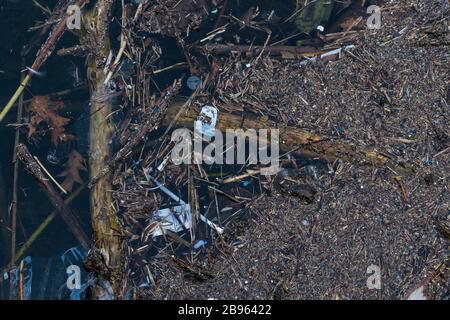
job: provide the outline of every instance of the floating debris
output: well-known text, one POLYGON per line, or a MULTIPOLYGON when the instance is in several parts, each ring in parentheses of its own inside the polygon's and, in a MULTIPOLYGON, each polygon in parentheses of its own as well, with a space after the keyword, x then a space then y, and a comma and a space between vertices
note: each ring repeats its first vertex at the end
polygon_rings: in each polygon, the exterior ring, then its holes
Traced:
POLYGON ((187 84, 188 88, 192 90, 196 90, 199 85, 200 85, 201 81, 199 77, 195 76, 190 76, 187 80, 187 84))
POLYGON ((185 205, 176 206, 171 208, 161 209, 157 211, 154 215, 155 220, 159 222, 151 233, 153 237, 162 236, 165 232, 165 230, 169 230, 176 233, 181 231, 185 229, 192 229, 192 216, 189 204, 183 204, 185 205))

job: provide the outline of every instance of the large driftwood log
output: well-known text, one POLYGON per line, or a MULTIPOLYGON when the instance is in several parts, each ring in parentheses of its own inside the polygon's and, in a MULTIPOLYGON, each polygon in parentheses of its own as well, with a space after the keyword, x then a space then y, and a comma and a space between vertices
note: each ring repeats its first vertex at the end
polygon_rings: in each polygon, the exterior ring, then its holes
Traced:
MULTIPOLYGON (((359 147, 326 136, 315 134, 303 129, 282 124, 278 124, 272 121, 250 115, 242 116, 229 113, 219 113, 218 118, 217 128, 223 131, 227 129, 279 129, 280 139, 280 150, 284 152, 295 151, 309 157, 317 157, 332 161, 339 159, 343 161, 356 161, 366 163, 378 167, 388 167, 400 174, 406 175, 412 173, 412 168, 404 164, 398 163, 392 158, 381 152, 367 148, 359 147)), ((199 112, 188 109, 181 114, 178 120, 178 125, 183 127, 192 128, 199 112)), ((177 101, 168 108, 166 112, 166 116, 163 121, 163 126, 168 126, 176 116, 185 101, 177 101)))
POLYGON ((289 55, 297 57, 309 57, 316 56, 322 52, 316 48, 307 46, 300 47, 280 45, 278 46, 272 46, 248 45, 237 45, 215 44, 208 44, 200 48, 208 52, 211 52, 215 54, 222 54, 232 52, 244 52, 250 54, 257 55, 263 50, 267 53, 271 55, 289 55))
MULTIPOLYGON (((110 143, 114 127, 110 115, 112 111, 112 101, 105 84, 107 73, 104 69, 110 49, 109 28, 113 0, 99 0, 92 9, 83 15, 83 28, 80 33, 80 44, 88 47, 92 50, 87 59, 88 68, 87 72, 90 83, 91 97, 91 111, 89 135, 90 139, 90 152, 89 165, 91 178, 98 175, 111 158, 110 143)), ((94 246, 88 257, 90 271, 95 274, 95 283, 91 289, 91 298, 96 299, 122 299, 126 290, 126 278, 125 273, 126 263, 123 244, 123 239, 120 233, 121 227, 113 205, 112 192, 112 179, 110 171, 99 179, 96 184, 92 186, 90 194, 90 203, 92 219, 94 246)))
POLYGON ((45 176, 40 166, 30 153, 26 146, 20 143, 17 147, 17 157, 23 164, 27 173, 34 178, 45 193, 56 210, 60 215, 71 231, 86 251, 89 247, 89 239, 83 230, 77 218, 67 206, 59 194, 45 176))

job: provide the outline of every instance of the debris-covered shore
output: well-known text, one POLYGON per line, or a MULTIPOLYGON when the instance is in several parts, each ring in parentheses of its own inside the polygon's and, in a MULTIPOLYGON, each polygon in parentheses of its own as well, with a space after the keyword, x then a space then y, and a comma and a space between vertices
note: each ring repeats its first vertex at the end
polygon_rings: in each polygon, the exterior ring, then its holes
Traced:
POLYGON ((256 106, 268 111, 282 123, 299 126, 313 132, 341 139, 358 146, 369 146, 400 159, 414 167, 414 175, 401 178, 395 171, 339 161, 318 168, 313 164, 298 168, 293 178, 298 183, 312 186, 317 192, 313 202, 309 204, 274 187, 275 182, 269 181, 263 196, 250 205, 251 218, 234 222, 226 230, 226 235, 208 250, 208 259, 202 269, 209 277, 193 280, 189 275, 190 271, 182 268, 169 256, 157 255, 150 264, 157 277, 155 287, 145 293, 147 298, 169 299, 403 299, 422 286, 427 299, 449 299, 448 240, 438 226, 448 221, 449 171, 449 104, 450 94, 448 8, 439 1, 387 1, 382 8, 382 29, 364 31, 358 35, 356 48, 346 53, 337 61, 302 64, 297 61, 276 60, 265 56, 246 73, 230 72, 242 92, 227 92, 235 97, 232 104, 252 108, 256 106), (367 283, 369 265, 378 265, 381 271, 381 290, 368 290, 367 283))

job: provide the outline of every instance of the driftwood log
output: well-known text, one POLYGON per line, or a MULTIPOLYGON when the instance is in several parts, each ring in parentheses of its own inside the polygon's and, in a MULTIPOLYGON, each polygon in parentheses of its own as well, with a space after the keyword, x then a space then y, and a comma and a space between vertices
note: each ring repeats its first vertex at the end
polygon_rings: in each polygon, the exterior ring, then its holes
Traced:
POLYGON ((321 51, 314 47, 308 46, 304 46, 300 47, 280 45, 279 46, 241 45, 214 44, 213 44, 208 44, 201 47, 202 50, 216 54, 223 54, 233 52, 244 52, 251 55, 255 55, 259 54, 263 49, 265 53, 272 55, 289 55, 299 57, 310 57, 315 56, 321 53, 321 51))
MULTIPOLYGON (((303 129, 276 123, 272 121, 254 116, 248 115, 244 117, 229 113, 219 113, 216 128, 224 131, 227 129, 279 129, 280 141, 280 151, 287 152, 294 151, 308 157, 317 157, 325 159, 332 162, 338 159, 345 161, 354 161, 366 163, 378 167, 387 167, 402 175, 407 175, 412 173, 412 168, 405 164, 399 163, 394 159, 388 155, 378 151, 362 147, 358 147, 336 139, 336 138, 315 134, 303 129)), ((195 121, 199 112, 191 109, 186 109, 179 117, 177 121, 179 126, 193 129, 195 121)), ((177 101, 168 108, 166 112, 166 116, 163 120, 162 125, 167 127, 177 115, 184 102, 185 101, 177 101)))
POLYGON ((66 204, 59 194, 45 176, 40 166, 24 144, 19 144, 16 151, 18 159, 23 163, 26 172, 33 177, 44 192, 56 210, 60 215, 69 228, 72 233, 86 250, 89 249, 89 238, 83 230, 81 225, 77 218, 66 204))
MULTIPOLYGON (((110 50, 109 27, 114 0, 99 0, 90 10, 83 13, 83 24, 80 34, 80 44, 90 48, 90 53, 87 58, 87 73, 90 85, 91 94, 89 139, 90 149, 89 166, 91 179, 99 175, 105 165, 111 157, 110 143, 114 128, 110 115, 112 111, 112 101, 105 84, 107 73, 105 66, 110 50)), ((112 188, 112 177, 110 171, 102 176, 90 190, 90 204, 92 220, 94 247, 88 258, 90 270, 95 276, 95 282, 91 289, 91 299, 122 299, 126 290, 126 278, 125 273, 126 263, 122 236, 120 232, 121 228, 114 206, 111 192, 112 188)))

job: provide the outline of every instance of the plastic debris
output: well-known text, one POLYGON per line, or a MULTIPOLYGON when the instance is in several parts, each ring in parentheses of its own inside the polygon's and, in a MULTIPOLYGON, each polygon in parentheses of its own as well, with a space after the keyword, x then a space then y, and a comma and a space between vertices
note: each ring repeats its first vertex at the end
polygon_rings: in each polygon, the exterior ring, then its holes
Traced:
POLYGON ((15 300, 27 300, 31 299, 32 282, 33 278, 32 275, 32 260, 30 256, 26 256, 19 264, 19 267, 12 268, 9 272, 9 276, 11 287, 12 298, 15 300))
POLYGON ((416 289, 409 294, 407 298, 407 300, 428 300, 424 292, 424 286, 420 286, 420 287, 416 289))
POLYGON ((159 221, 159 226, 152 231, 152 236, 156 237, 164 234, 166 230, 169 230, 176 233, 182 231, 184 228, 189 230, 192 226, 192 218, 191 209, 189 204, 185 204, 169 208, 161 209, 154 213, 154 218, 159 221))
POLYGON ((0 299, 5 299, 9 298, 11 290, 13 300, 46 299, 62 299, 79 300, 83 299, 86 291, 90 284, 87 274, 82 265, 86 257, 85 253, 81 247, 74 247, 65 251, 63 254, 51 257, 36 257, 26 256, 19 264, 19 266, 14 267, 7 272, 3 272, 3 282, 0 281, 0 299), (78 266, 80 271, 80 278, 81 282, 79 288, 69 289, 67 285, 68 275, 67 268, 74 265, 78 266))
MULTIPOLYGON (((82 264, 86 257, 86 255, 81 247, 72 247, 63 253, 60 258, 63 264, 66 269, 71 265, 75 265, 80 267, 81 275, 80 273, 81 280, 83 277, 87 277, 87 275, 84 271, 82 264)), ((70 289, 70 300, 81 300, 85 293, 85 292, 89 285, 89 281, 85 281, 85 282, 81 284, 79 288, 70 289)))
POLYGON ((190 76, 187 80, 187 84, 188 88, 192 90, 196 90, 199 85, 201 82, 200 78, 196 76, 190 76))
POLYGON ((310 62, 317 62, 317 60, 328 59, 334 58, 337 59, 341 59, 344 52, 350 51, 356 47, 353 45, 349 45, 342 48, 338 48, 324 53, 320 55, 314 57, 308 60, 302 61, 301 60, 300 65, 305 65, 309 63, 310 62))
POLYGON ((159 165, 157 168, 157 170, 161 172, 161 170, 162 172, 168 163, 170 159, 171 155, 172 154, 168 154, 159 165))
MULTIPOLYGON (((181 204, 182 205, 188 205, 176 195, 167 188, 153 177, 149 175, 147 170, 144 170, 144 173, 147 179, 152 181, 156 183, 160 190, 170 197, 175 201, 181 204)), ((218 226, 214 223, 208 219, 202 214, 199 214, 200 220, 204 222, 218 233, 221 234, 223 233, 223 229, 218 226)))
POLYGON ((201 240, 197 241, 194 245, 193 248, 196 250, 206 247, 207 243, 207 242, 203 240, 201 240))
POLYGON ((200 133, 202 133, 204 137, 210 138, 215 135, 215 128, 217 123, 217 119, 218 111, 214 106, 204 105, 195 123, 195 130, 200 133))
POLYGON ((62 262, 66 265, 70 265, 81 264, 86 257, 86 256, 81 247, 72 247, 64 252, 60 257, 62 262))
POLYGON ((48 152, 47 157, 46 156, 47 162, 48 162, 52 164, 57 165, 60 163, 60 159, 57 154, 57 150, 54 148, 50 148, 48 152))

